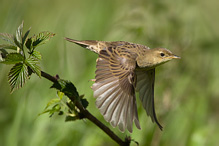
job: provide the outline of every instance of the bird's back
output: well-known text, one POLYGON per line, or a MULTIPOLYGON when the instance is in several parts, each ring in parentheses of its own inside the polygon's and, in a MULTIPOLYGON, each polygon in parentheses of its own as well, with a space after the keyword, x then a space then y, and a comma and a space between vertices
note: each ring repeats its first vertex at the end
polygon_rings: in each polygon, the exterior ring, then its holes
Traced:
POLYGON ((113 49, 118 51, 121 50, 126 51, 126 52, 131 54, 136 53, 136 55, 140 55, 142 54, 149 49, 151 49, 148 47, 143 45, 137 44, 132 43, 123 41, 111 41, 113 42, 105 41, 87 40, 81 41, 75 40, 68 38, 64 38, 69 41, 77 44, 94 52, 98 54, 99 54, 101 50, 106 50, 110 48, 114 48, 113 49))

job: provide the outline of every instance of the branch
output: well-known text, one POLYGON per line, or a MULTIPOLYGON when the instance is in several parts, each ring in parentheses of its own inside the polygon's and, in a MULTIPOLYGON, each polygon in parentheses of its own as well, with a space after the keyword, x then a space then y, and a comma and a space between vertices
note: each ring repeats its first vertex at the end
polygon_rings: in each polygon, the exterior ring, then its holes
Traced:
MULTIPOLYGON (((92 122, 96 125, 101 129, 116 142, 120 145, 125 146, 129 146, 130 144, 131 139, 130 137, 126 137, 124 142, 122 139, 121 139, 112 131, 105 125, 101 122, 95 117, 87 110, 86 110, 80 102, 79 100, 75 100, 75 97, 71 96, 69 98, 74 104, 75 102, 75 104, 80 111, 80 112, 83 116, 84 117, 91 121, 92 122)), ((56 80, 60 78, 57 76, 55 77, 42 71, 41 72, 41 76, 49 80, 54 83, 58 81, 56 80)))
POLYGON ((46 72, 41 71, 41 76, 42 76, 47 79, 54 83, 55 81, 56 83, 58 78, 56 77, 54 77, 49 74, 45 73, 46 72))

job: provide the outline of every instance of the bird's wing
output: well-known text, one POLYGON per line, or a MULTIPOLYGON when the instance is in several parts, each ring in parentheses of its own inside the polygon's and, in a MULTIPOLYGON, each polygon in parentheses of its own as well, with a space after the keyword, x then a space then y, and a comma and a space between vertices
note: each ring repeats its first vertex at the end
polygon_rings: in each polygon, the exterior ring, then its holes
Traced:
POLYGON ((152 122, 156 122, 156 123, 162 131, 162 127, 158 121, 156 116, 154 104, 154 91, 155 73, 155 69, 153 69, 146 71, 142 71, 140 70, 136 71, 137 81, 136 91, 139 92, 139 96, 144 108, 146 111, 147 115, 151 117, 152 121, 152 122))
POLYGON ((130 58, 126 56, 124 51, 112 47, 108 47, 100 51, 99 56, 97 60, 96 80, 92 87, 94 91, 94 95, 97 99, 96 101, 96 105, 99 109, 101 113, 104 117, 106 121, 110 122, 113 127, 118 126, 123 133, 127 127, 129 132, 132 132, 133 120, 135 123, 136 127, 140 129, 140 126, 138 118, 136 102, 134 86, 135 82, 135 76, 134 71, 136 64, 135 60, 130 58))

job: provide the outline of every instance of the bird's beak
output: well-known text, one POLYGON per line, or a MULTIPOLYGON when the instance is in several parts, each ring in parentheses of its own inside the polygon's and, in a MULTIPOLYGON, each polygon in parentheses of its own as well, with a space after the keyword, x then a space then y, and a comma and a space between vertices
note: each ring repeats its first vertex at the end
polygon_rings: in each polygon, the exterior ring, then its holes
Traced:
POLYGON ((175 59, 180 59, 182 58, 176 55, 174 55, 170 58, 175 59))

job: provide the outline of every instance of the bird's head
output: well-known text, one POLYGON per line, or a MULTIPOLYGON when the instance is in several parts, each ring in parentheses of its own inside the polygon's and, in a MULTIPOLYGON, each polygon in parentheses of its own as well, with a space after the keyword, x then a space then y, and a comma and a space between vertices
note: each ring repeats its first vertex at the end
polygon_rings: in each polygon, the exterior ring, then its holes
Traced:
POLYGON ((141 68, 153 68, 157 66, 167 62, 173 59, 180 59, 180 57, 175 55, 170 51, 168 49, 162 48, 156 48, 154 49, 150 49, 146 51, 141 55, 137 57, 137 65, 141 68))

